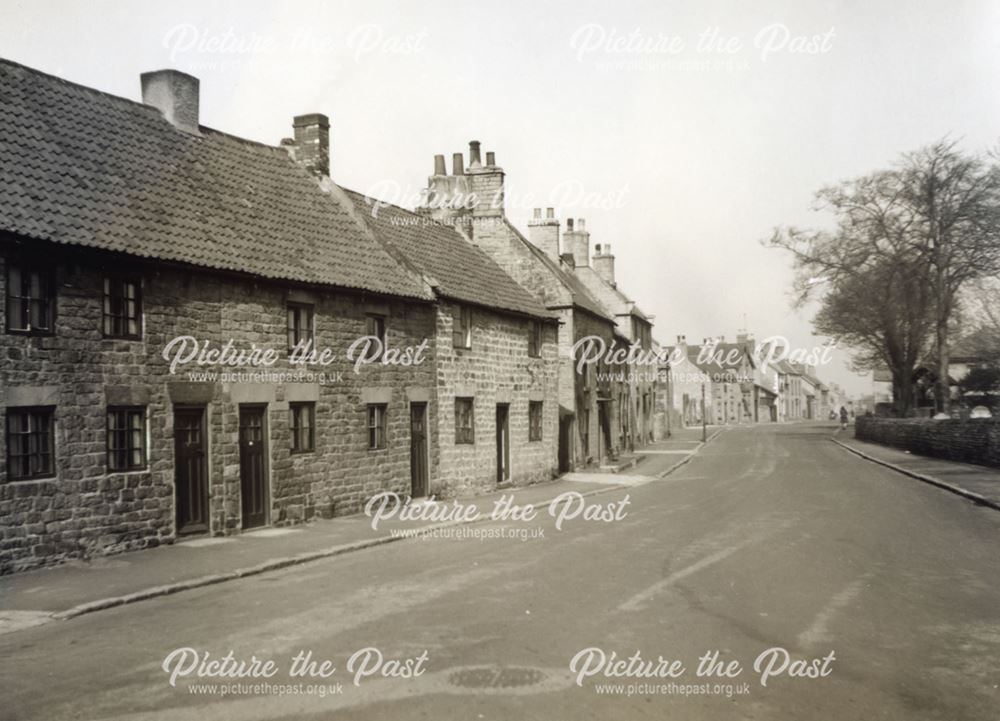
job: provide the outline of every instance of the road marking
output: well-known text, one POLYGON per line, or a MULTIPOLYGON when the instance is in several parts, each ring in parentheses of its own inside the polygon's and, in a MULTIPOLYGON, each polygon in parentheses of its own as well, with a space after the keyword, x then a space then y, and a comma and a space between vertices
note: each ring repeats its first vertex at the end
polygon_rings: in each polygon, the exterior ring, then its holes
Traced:
POLYGON ((4 611, 0 611, 0 634, 3 634, 28 628, 46 623, 53 620, 51 612, 43 611, 21 610, 8 610, 4 611))
POLYGON ((638 611, 654 596, 674 583, 705 568, 721 561, 750 544, 753 539, 722 550, 708 556, 681 570, 675 572, 619 605, 618 609, 624 611, 638 611))
POLYGON ((868 580, 874 574, 866 573, 851 583, 830 599, 829 603, 819 612, 810 627, 798 635, 798 642, 800 647, 809 647, 829 640, 829 624, 835 614, 847 606, 857 597, 868 580))

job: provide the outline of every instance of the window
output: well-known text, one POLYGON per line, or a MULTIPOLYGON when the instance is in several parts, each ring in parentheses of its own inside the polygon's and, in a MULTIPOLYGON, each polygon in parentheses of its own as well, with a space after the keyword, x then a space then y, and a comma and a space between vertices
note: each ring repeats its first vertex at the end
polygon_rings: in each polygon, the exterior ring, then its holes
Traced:
POLYGON ((540 321, 531 321, 529 325, 528 355, 532 357, 540 357, 542 346, 542 325, 540 321))
POLYGON ((146 433, 146 416, 145 409, 141 407, 113 407, 108 409, 107 418, 107 466, 109 471, 127 471, 143 469, 147 464, 146 433))
POLYGON ((381 345, 380 347, 376 344, 372 344, 372 355, 366 360, 375 361, 380 360, 383 356, 387 345, 386 322, 386 317, 382 315, 372 314, 366 315, 366 336, 372 336, 378 338, 381 345))
POLYGON ((287 307, 287 324, 288 344, 290 351, 300 344, 306 345, 314 340, 314 309, 312 305, 288 302, 287 307))
POLYGON ((456 398, 455 403, 455 444, 474 444, 474 402, 472 398, 456 398))
POLYGON ((7 271, 6 324, 8 332, 39 334, 51 334, 54 330, 54 312, 55 306, 51 274, 45 270, 25 266, 9 265, 7 271))
POLYGON ((8 480, 18 480, 36 478, 53 475, 55 455, 54 432, 54 408, 8 408, 6 416, 6 435, 8 480))
POLYGON ((291 419, 292 453, 298 453, 311 452, 315 450, 315 402, 295 402, 289 404, 291 419))
POLYGON ((104 283, 103 316, 103 333, 105 337, 116 338, 137 339, 141 338, 141 283, 133 279, 105 278, 104 283))
POLYGON ((369 449, 382 449, 386 448, 386 416, 387 406, 384 404, 369 404, 367 412, 368 418, 367 422, 368 428, 368 445, 369 449))
POLYGON ((542 441, 543 417, 543 403, 540 401, 529 401, 529 441, 542 441))
POLYGON ((472 330, 472 317, 471 308, 464 306, 460 306, 455 309, 453 313, 453 346, 457 348, 471 348, 472 330))

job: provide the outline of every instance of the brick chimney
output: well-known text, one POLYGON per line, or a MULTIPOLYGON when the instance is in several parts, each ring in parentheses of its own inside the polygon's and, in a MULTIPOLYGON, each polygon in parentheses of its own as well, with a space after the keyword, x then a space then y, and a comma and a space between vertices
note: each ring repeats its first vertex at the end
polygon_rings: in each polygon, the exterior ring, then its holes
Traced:
POLYGON ((320 177, 330 177, 330 161, 329 118, 325 115, 318 112, 294 117, 293 121, 295 160, 313 174, 320 177))
POLYGON ((469 166, 466 173, 469 178, 470 188, 475 197, 475 205, 473 209, 473 216, 478 218, 483 217, 503 217, 505 213, 505 179, 504 171, 495 164, 495 154, 491 152, 487 153, 487 165, 482 164, 480 154, 480 142, 475 140, 470 142, 470 153, 469 166))
POLYGON ((199 124, 199 79, 171 68, 143 73, 140 77, 143 103, 154 107, 160 111, 166 120, 179 130, 194 135, 200 135, 199 124))
POLYGON ((420 203, 416 209, 417 213, 441 221, 455 223, 457 228, 461 226, 454 220, 459 216, 471 213, 471 200, 470 179, 465 173, 464 154, 455 152, 452 157, 452 175, 447 175, 445 155, 434 155, 434 173, 428 177, 427 186, 422 192, 420 203))
POLYGON ((567 228, 563 240, 563 245, 564 251, 573 255, 575 268, 580 268, 589 266, 589 232, 586 232, 585 219, 577 219, 575 227, 573 220, 569 219, 567 222, 567 228))
POLYGON ((616 287, 615 274, 615 257, 611 253, 611 247, 609 243, 595 245, 595 251, 592 262, 593 267, 596 274, 612 287, 616 287))
POLYGON ((554 208, 547 208, 543 219, 541 208, 534 208, 534 217, 528 222, 529 240, 554 260, 559 258, 560 223, 555 217, 554 208))

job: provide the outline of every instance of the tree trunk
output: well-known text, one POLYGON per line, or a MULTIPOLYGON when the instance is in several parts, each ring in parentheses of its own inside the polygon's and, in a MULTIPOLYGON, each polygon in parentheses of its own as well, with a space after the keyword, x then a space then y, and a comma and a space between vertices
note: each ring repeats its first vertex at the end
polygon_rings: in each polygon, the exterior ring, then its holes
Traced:
POLYGON ((912 404, 912 385, 910 377, 910 373, 903 373, 896 369, 892 369, 893 405, 898 417, 903 418, 908 417, 912 404))
POLYGON ((948 313, 941 313, 938 317, 935 331, 937 355, 937 381, 935 389, 935 404, 937 411, 945 413, 949 412, 950 398, 949 367, 950 363, 950 354, 948 334, 948 313))

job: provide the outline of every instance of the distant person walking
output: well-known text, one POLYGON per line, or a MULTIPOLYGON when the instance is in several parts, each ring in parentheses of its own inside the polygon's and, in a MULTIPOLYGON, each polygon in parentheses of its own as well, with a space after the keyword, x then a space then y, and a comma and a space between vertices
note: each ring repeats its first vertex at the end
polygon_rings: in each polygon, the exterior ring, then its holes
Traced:
POLYGON ((848 412, 846 408, 842 406, 839 412, 841 424, 841 428, 846 430, 848 423, 848 412))

